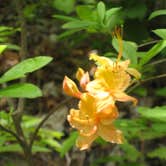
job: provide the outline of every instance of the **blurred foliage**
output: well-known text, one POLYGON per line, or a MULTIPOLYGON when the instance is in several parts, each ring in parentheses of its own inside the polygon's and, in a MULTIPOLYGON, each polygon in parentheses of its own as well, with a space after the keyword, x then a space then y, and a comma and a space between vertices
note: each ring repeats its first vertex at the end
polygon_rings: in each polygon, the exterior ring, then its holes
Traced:
MULTIPOLYGON (((114 59, 118 51, 118 44, 112 33, 116 26, 121 26, 123 30, 123 44, 124 48, 123 53, 123 59, 130 59, 131 65, 139 70, 142 75, 142 80, 138 81, 137 87, 132 87, 128 91, 137 96, 141 103, 135 108, 131 107, 129 112, 122 111, 121 118, 115 122, 116 126, 122 130, 124 134, 125 140, 124 144, 113 146, 101 140, 97 140, 94 146, 86 154, 85 165, 95 166, 111 164, 121 166, 144 166, 148 165, 153 166, 164 166, 166 157, 166 147, 164 146, 166 133, 166 109, 165 102, 166 90, 164 77, 154 80, 156 76, 165 74, 166 42, 166 32, 165 25, 166 5, 164 0, 155 1, 135 0, 110 0, 112 1, 105 0, 101 1, 93 0, 41 0, 37 1, 27 0, 23 9, 24 16, 27 22, 29 51, 38 55, 54 55, 57 62, 48 72, 47 76, 57 83, 59 80, 62 80, 64 75, 73 73, 78 66, 87 66, 86 55, 90 50, 96 50, 103 55, 114 59), (58 81, 55 76, 59 71, 61 72, 58 76, 58 81), (149 105, 148 101, 149 97, 152 101, 149 105), (44 54, 47 50, 49 52, 44 54)), ((77 136, 77 132, 70 132, 66 129, 63 133, 47 128, 41 128, 38 134, 38 137, 33 147, 33 153, 40 152, 48 152, 57 151, 59 155, 63 158, 68 154, 72 156, 75 153, 79 153, 74 147, 77 136)), ((20 49, 18 36, 20 35, 20 29, 19 25, 20 21, 17 17, 16 6, 14 2, 8 3, 7 1, 2 3, 2 9, 0 32, 0 54, 4 54, 7 50, 18 52, 20 49)), ((0 83, 5 83, 23 77, 45 65, 52 60, 48 57, 40 56, 25 60, 10 69, 0 77, 0 83)), ((26 97, 33 98, 41 95, 41 91, 35 86, 27 83, 23 84, 13 84, 0 89, 0 97, 26 97), (21 88, 22 94, 17 88, 21 88)), ((8 133, 0 130, 0 152, 21 152, 21 148, 15 138, 8 133)), ((37 116, 23 115, 22 126, 27 139, 29 139, 35 128, 42 119, 37 116)), ((1 110, 0 115, 0 124, 15 131, 11 115, 13 111, 11 108, 11 111, 1 110)), ((126 110, 125 105, 123 105, 121 110, 126 110)), ((46 78, 40 80, 47 82, 46 78)), ((34 111, 37 107, 35 102, 35 106, 34 111)))

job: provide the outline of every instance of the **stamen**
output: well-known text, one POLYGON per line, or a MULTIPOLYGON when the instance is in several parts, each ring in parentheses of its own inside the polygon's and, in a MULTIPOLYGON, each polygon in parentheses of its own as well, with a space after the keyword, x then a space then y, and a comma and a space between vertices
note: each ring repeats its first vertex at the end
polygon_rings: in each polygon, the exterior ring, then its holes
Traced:
POLYGON ((123 29, 120 27, 116 27, 114 32, 113 33, 113 37, 117 38, 119 46, 119 51, 117 59, 117 62, 119 62, 122 56, 123 46, 123 42, 122 38, 123 34, 123 29))

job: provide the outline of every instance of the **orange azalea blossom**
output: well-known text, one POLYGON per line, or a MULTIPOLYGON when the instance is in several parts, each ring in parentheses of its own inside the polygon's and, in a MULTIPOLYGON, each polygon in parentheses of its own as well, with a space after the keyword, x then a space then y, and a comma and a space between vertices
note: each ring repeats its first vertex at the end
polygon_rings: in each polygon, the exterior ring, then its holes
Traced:
MULTIPOLYGON (((73 97, 80 98, 82 93, 79 90, 77 86, 74 81, 73 82, 70 78, 69 79, 66 75, 63 81, 63 91, 68 95, 73 97)), ((86 86, 86 84, 90 81, 89 74, 88 72, 84 72, 84 70, 80 68, 77 70, 76 77, 80 84, 80 88, 81 86, 82 90, 85 90, 86 86)))
POLYGON ((86 93, 82 94, 81 99, 79 103, 79 110, 73 109, 70 110, 70 114, 68 116, 68 120, 72 127, 78 129, 79 133, 79 135, 76 144, 80 149, 80 150, 84 150, 90 147, 91 143, 99 136, 105 140, 112 143, 118 143, 118 144, 122 143, 122 135, 121 131, 116 129, 113 124, 113 122, 118 116, 118 111, 114 103, 114 101, 107 92, 102 92, 104 93, 100 93, 100 95, 96 96, 90 95, 92 94, 86 93))
POLYGON ((86 87, 86 90, 91 93, 95 94, 101 91, 105 91, 110 93, 110 94, 114 99, 114 100, 126 102, 124 101, 133 101, 136 105, 137 101, 135 98, 128 95, 124 92, 133 82, 132 78, 131 80, 131 75, 138 79, 140 78, 140 74, 136 69, 128 67, 130 62, 129 60, 124 61, 120 62, 121 61, 114 62, 108 58, 96 55, 95 53, 92 53, 89 58, 97 62, 97 69, 94 76, 94 80, 88 83, 86 87))

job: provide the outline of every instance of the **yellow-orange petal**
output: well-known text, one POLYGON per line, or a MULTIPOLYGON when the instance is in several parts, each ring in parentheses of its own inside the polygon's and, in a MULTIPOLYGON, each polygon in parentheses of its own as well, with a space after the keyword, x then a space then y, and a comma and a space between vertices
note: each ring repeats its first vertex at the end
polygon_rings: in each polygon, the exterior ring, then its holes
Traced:
POLYGON ((127 68, 127 70, 126 70, 130 75, 134 76, 137 80, 141 78, 141 75, 136 69, 132 68, 127 68))
POLYGON ((77 72, 76 73, 76 78, 79 82, 80 81, 84 74, 85 73, 83 69, 82 68, 78 68, 77 72))
POLYGON ((120 92, 114 92, 113 95, 115 100, 123 102, 127 102, 130 101, 134 103, 135 106, 137 103, 137 99, 131 96, 130 96, 123 92, 119 91, 120 92))
POLYGON ((122 132, 114 127, 113 124, 105 125, 100 124, 99 127, 98 131, 98 135, 104 139, 106 141, 113 143, 121 144, 123 141, 123 139, 122 132))
POLYGON ((81 93, 78 89, 75 83, 74 84, 74 80, 73 82, 70 78, 69 79, 66 75, 63 81, 63 89, 66 94, 70 96, 77 97, 75 98, 80 98, 81 94, 81 93))
POLYGON ((104 83, 106 82, 102 79, 96 79, 94 80, 89 82, 86 87, 86 91, 91 92, 89 93, 95 94, 101 91, 107 91, 107 88, 109 91, 109 86, 104 83))
POLYGON ((81 150, 85 150, 89 148, 92 143, 97 137, 97 136, 95 133, 94 135, 88 136, 89 137, 85 136, 79 135, 76 142, 76 146, 81 150))
POLYGON ((86 86, 89 82, 90 80, 89 73, 87 72, 84 74, 83 74, 82 78, 80 80, 80 85, 83 90, 86 90, 86 86))
POLYGON ((112 61, 108 58, 102 56, 98 56, 96 53, 92 52, 91 54, 90 52, 90 57, 89 58, 90 60, 94 60, 97 64, 97 65, 101 66, 102 65, 107 65, 105 66, 111 65, 112 66, 114 62, 112 61))
POLYGON ((102 110, 97 114, 97 116, 100 120, 101 123, 107 125, 105 124, 109 124, 113 122, 113 120, 115 120, 118 116, 119 115, 117 107, 114 105, 110 105, 108 106, 102 110))
POLYGON ((82 111, 78 110, 72 109, 71 108, 70 113, 67 117, 67 118, 69 122, 72 127, 77 129, 80 131, 78 132, 85 136, 90 136, 94 134, 97 130, 97 128, 96 124, 95 124, 93 119, 81 119, 80 115, 78 114, 82 111))

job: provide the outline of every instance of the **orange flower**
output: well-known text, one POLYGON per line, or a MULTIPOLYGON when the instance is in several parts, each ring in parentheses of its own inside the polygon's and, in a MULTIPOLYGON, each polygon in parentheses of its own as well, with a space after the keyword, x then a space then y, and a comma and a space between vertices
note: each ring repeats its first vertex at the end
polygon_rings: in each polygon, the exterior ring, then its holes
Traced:
POLYGON ((73 97, 80 98, 81 94, 82 93, 78 90, 77 86, 74 82, 74 80, 73 82, 70 78, 69 79, 66 75, 63 81, 63 91, 68 95, 73 97))
POLYGON ((87 83, 90 81, 89 73, 87 72, 83 72, 85 71, 81 68, 78 68, 77 72, 76 73, 76 77, 79 82, 80 82, 80 86, 84 91, 86 88, 87 83))
POLYGON ((130 61, 128 60, 120 62, 114 62, 108 58, 104 57, 101 57, 93 53, 93 54, 90 55, 90 59, 92 59, 96 61, 98 66, 94 76, 94 80, 88 83, 86 87, 86 90, 91 93, 95 94, 101 91, 109 92, 110 94, 114 99, 114 100, 123 101, 133 101, 136 105, 137 101, 135 98, 128 95, 124 92, 132 83, 132 80, 130 74, 136 77, 137 78, 141 77, 140 76, 139 72, 135 69, 131 68, 128 68, 130 61))
POLYGON ((70 110, 70 115, 68 115, 68 120, 72 127, 78 129, 79 133, 79 137, 78 137, 76 145, 82 150, 89 148, 89 147, 94 140, 99 136, 103 138, 105 140, 109 142, 116 143, 122 143, 122 133, 114 127, 113 122, 113 120, 117 118, 118 116, 118 111, 115 105, 114 106, 114 102, 110 97, 108 93, 103 93, 97 96, 94 96, 88 93, 84 93, 83 95, 82 93, 81 99, 79 103, 79 110, 73 109, 70 110))
MULTIPOLYGON (((73 82, 70 78, 69 79, 66 75, 63 81, 63 91, 68 95, 73 97, 80 98, 81 94, 82 94, 79 90, 77 86, 74 81, 73 82)), ((81 89, 85 91, 87 83, 89 83, 90 79, 89 74, 88 72, 84 72, 84 70, 80 68, 77 70, 76 77, 77 79, 80 83, 80 87, 83 88, 81 89)))

